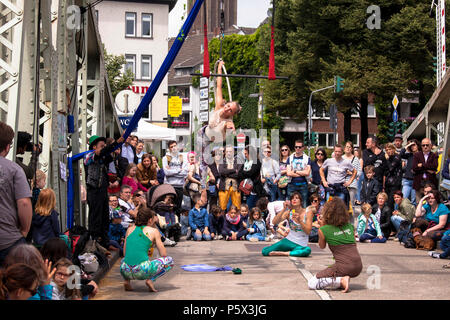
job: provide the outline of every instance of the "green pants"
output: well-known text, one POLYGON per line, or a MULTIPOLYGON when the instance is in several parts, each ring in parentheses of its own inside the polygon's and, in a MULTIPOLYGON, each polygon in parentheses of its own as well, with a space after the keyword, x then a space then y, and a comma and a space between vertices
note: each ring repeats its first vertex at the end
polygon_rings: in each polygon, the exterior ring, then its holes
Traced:
POLYGON ((290 252, 289 256, 300 257, 306 257, 310 255, 311 251, 310 247, 305 246, 305 247, 299 245, 291 241, 284 238, 271 246, 263 248, 262 251, 263 256, 268 256, 270 252, 276 251, 283 252, 290 252))

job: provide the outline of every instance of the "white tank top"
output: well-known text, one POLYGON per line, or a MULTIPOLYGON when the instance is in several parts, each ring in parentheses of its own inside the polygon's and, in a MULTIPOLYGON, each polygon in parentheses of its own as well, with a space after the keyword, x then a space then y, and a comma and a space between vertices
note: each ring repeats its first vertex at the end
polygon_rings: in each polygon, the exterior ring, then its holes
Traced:
MULTIPOLYGON (((293 216, 292 218, 293 213, 291 210, 289 214, 289 219, 288 219, 290 230, 287 236, 286 235, 286 239, 291 241, 299 245, 304 247, 308 245, 309 236, 301 229, 301 225, 293 220, 293 216)), ((304 216, 303 222, 306 223, 306 212, 304 216)))

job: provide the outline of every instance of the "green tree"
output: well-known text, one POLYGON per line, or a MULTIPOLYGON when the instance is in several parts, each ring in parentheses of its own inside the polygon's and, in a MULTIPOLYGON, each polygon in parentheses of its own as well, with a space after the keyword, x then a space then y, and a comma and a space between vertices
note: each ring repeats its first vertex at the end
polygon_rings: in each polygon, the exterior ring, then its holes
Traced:
MULTIPOLYGON (((257 48, 260 36, 259 28, 254 34, 248 35, 239 35, 235 34, 226 36, 222 39, 222 58, 225 62, 225 67, 228 74, 251 74, 256 75, 261 74, 262 70, 260 55, 257 48)), ((259 93, 261 83, 257 79, 243 78, 230 78, 231 91, 233 100, 239 102, 243 109, 234 119, 236 128, 246 128, 260 129, 260 123, 258 120, 258 99, 249 97, 250 94, 259 93)), ((220 39, 214 38, 209 42, 210 62, 211 73, 213 72, 216 61, 219 59, 220 51, 220 39)), ((223 90, 225 99, 229 100, 226 79, 223 82, 223 90)), ((269 126, 263 128, 270 129, 273 121, 267 121, 269 126)), ((265 115, 264 119, 267 119, 265 115)))
POLYGON ((118 93, 123 90, 127 89, 133 83, 134 79, 134 75, 132 71, 128 69, 124 72, 122 72, 123 67, 126 63, 124 55, 118 55, 108 54, 104 46, 104 53, 105 67, 107 72, 110 85, 113 97, 114 99, 118 93))
MULTIPOLYGON (((333 85, 334 76, 338 75, 345 79, 344 90, 338 94, 329 89, 314 96, 314 109, 327 109, 330 104, 336 103, 339 111, 350 117, 352 108, 360 113, 363 142, 367 134, 367 117, 368 93, 374 93, 382 105, 389 106, 393 96, 406 97, 411 90, 420 90, 422 104, 432 95, 433 87, 432 57, 435 49, 435 26, 434 19, 428 17, 429 1, 396 0, 392 1, 382 0, 377 3, 381 10, 381 29, 369 29, 366 24, 369 15, 365 12, 372 3, 364 0, 339 1, 277 0, 276 21, 276 55, 277 73, 288 75, 290 79, 276 84, 269 82, 264 91, 268 107, 279 111, 280 115, 287 116, 299 121, 304 121, 307 115, 309 97, 312 90, 333 85)), ((265 27, 261 33, 259 49, 263 61, 268 61, 268 44, 270 40, 269 28, 265 27)), ((350 136, 351 129, 347 120, 346 139, 350 136)))

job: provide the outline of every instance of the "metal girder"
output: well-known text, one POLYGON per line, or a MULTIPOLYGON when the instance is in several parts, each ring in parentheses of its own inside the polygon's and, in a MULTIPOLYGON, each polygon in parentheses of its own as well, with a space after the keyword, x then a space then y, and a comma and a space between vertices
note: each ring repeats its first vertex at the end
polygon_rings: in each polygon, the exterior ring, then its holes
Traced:
MULTIPOLYGON (((4 121, 14 129, 17 129, 17 122, 18 108, 20 101, 20 90, 19 75, 21 74, 23 41, 24 9, 24 0, 8 1, 10 0, 0 0, 0 9, 2 13, 2 17, 0 21, 0 83, 0 121, 4 121)), ((14 139, 13 151, 8 154, 7 158, 11 160, 14 159, 17 139, 14 139)))

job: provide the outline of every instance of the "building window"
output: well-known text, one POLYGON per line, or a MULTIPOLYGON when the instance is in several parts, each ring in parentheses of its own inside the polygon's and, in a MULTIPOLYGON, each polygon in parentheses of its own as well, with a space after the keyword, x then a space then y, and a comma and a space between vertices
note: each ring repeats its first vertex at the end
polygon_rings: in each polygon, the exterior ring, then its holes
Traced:
MULTIPOLYGON (((152 103, 150 103, 148 107, 144 112, 142 118, 147 120, 152 121, 152 103)), ((142 100, 144 96, 142 96, 141 99, 142 100)))
POLYGON ((126 61, 125 70, 131 70, 135 76, 136 74, 136 55, 126 54, 125 57, 126 61))
POLYGON ((359 134, 357 133, 352 133, 351 136, 351 140, 353 144, 354 147, 359 147, 360 143, 359 145, 359 134))
POLYGON ((135 37, 136 35, 136 13, 127 12, 126 15, 126 36, 131 37, 135 37))
POLYGON ((141 60, 141 77, 142 79, 151 80, 152 78, 152 56, 148 55, 142 55, 141 60))
POLYGON ((151 14, 143 13, 142 16, 142 37, 146 37, 150 38, 152 37, 152 33, 153 15, 151 14))
POLYGON ((99 12, 98 10, 95 10, 95 16, 97 24, 98 24, 99 12))
POLYGON ((334 146, 334 133, 318 133, 318 144, 320 147, 333 148, 334 146))
MULTIPOLYGON (((375 105, 373 104, 368 104, 367 111, 368 118, 375 118, 376 116, 376 112, 375 105)), ((352 108, 352 115, 350 115, 354 118, 359 118, 359 116, 360 116, 358 111, 356 108, 352 108)), ((359 103, 358 105, 360 106, 359 103)))
POLYGON ((376 112, 375 105, 373 104, 368 104, 368 117, 376 117, 376 112))

